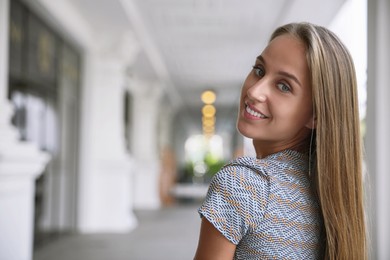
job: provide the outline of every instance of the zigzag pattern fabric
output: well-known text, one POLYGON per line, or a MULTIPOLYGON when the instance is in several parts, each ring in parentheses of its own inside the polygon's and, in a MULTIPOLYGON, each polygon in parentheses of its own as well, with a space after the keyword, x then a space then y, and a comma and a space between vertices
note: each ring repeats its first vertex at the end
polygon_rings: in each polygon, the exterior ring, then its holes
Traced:
POLYGON ((318 203, 311 189, 308 174, 308 157, 295 151, 286 150, 271 155, 262 159, 243 157, 232 161, 221 169, 214 177, 211 182, 206 199, 198 211, 201 217, 204 217, 229 240, 237 246, 234 259, 318 259, 320 248, 320 233, 322 225, 322 221, 318 203))

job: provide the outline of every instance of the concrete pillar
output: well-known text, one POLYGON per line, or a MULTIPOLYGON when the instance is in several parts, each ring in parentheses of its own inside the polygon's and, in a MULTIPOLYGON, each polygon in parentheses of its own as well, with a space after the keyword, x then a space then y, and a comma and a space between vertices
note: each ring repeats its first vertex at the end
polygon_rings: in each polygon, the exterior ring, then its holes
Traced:
POLYGON ((389 115, 390 107, 390 89, 388 85, 390 81, 390 32, 389 28, 390 22, 390 1, 386 0, 367 0, 368 8, 368 73, 367 114, 366 155, 368 166, 368 172, 367 185, 369 192, 369 197, 367 210, 369 217, 369 222, 371 241, 371 259, 377 259, 381 260, 390 259, 390 249, 389 245, 390 237, 390 205, 389 201, 390 195, 390 162, 389 158, 390 152, 390 119, 389 115))
POLYGON ((141 209, 155 209, 160 207, 160 201, 158 193, 159 164, 158 141, 158 119, 162 89, 158 84, 138 80, 129 82, 130 90, 133 95, 133 135, 131 148, 135 162, 135 169, 133 178, 134 182, 134 207, 141 209))
POLYGON ((178 126, 174 120, 175 111, 179 108, 176 107, 167 100, 160 102, 160 107, 158 117, 158 124, 159 136, 158 141, 159 147, 159 195, 162 207, 172 205, 175 201, 172 191, 176 183, 178 173, 177 164, 177 158, 176 154, 174 150, 173 135, 173 129, 178 126))
POLYGON ((9 37, 9 26, 10 4, 10 0, 0 0, 0 39, 1 43, 0 48, 0 81, 1 79, 0 86, 0 104, 1 113, 5 109, 6 98, 8 90, 8 69, 9 37))
POLYGON ((174 116, 178 108, 178 107, 166 100, 165 102, 160 102, 160 107, 164 107, 158 111, 158 120, 159 128, 158 143, 162 148, 167 147, 172 147, 173 145, 173 138, 174 120, 174 116))
POLYGON ((39 151, 34 144, 18 141, 19 137, 17 131, 11 126, 10 121, 12 113, 11 105, 7 99, 8 83, 8 46, 9 36, 8 32, 9 24, 9 0, 0 0, 0 210, 0 259, 15 260, 32 260, 34 201, 35 189, 35 180, 42 172, 49 159, 48 155, 39 151))
POLYGON ((85 73, 86 81, 84 82, 82 108, 82 127, 81 140, 82 144, 80 164, 80 172, 78 220, 79 230, 86 233, 103 232, 127 232, 135 227, 137 222, 132 210, 133 204, 131 179, 132 165, 130 155, 126 152, 124 129, 123 113, 124 107, 124 63, 113 54, 98 52, 90 52, 85 57, 85 73))

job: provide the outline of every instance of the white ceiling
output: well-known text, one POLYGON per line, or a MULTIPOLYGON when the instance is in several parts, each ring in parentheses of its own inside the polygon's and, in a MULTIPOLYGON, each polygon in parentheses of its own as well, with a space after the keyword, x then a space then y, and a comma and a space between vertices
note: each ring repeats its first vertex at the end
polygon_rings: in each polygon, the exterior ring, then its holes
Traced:
POLYGON ((278 26, 285 23, 295 21, 308 21, 326 26, 337 12, 344 1, 340 0, 323 1, 319 0, 198 0, 134 0, 136 8, 139 10, 140 16, 150 38, 153 42, 167 70, 173 85, 187 105, 199 105, 199 97, 201 90, 211 88, 217 90, 219 104, 235 104, 241 84, 249 71, 255 58, 265 46, 272 31, 278 26))
POLYGON ((206 89, 214 89, 217 93, 217 99, 216 106, 225 109, 225 115, 229 117, 228 109, 232 111, 237 105, 241 85, 253 63, 255 58, 265 46, 272 31, 278 26, 289 22, 300 21, 307 21, 326 26, 328 25, 346 0, 331 0, 327 1, 319 0, 67 0, 77 9, 93 31, 99 35, 104 35, 108 38, 117 38, 130 31, 134 32, 140 44, 141 50, 134 64, 129 65, 130 72, 148 80, 163 82, 167 99, 183 109, 188 117, 199 117, 199 111, 201 106, 200 93, 206 89))
POLYGON ((141 77, 166 81, 168 95, 181 99, 174 102, 191 106, 200 106, 200 101, 199 95, 202 90, 211 88, 216 90, 218 95, 217 105, 235 104, 239 93, 239 89, 255 58, 265 46, 271 32, 278 26, 285 23, 295 21, 308 21, 327 26, 346 0, 331 0, 327 1, 319 0, 69 0, 82 14, 85 19, 98 34, 104 33, 108 36, 114 38, 126 31, 133 30, 138 38, 143 50, 138 57, 137 62, 131 66, 132 70, 141 77))

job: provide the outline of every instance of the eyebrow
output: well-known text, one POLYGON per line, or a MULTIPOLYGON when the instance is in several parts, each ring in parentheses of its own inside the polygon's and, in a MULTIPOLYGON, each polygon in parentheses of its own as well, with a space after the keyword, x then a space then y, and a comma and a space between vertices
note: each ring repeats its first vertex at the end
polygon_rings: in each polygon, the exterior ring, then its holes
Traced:
MULTIPOLYGON (((284 76, 294 81, 300 86, 302 86, 300 82, 294 75, 284 71, 278 71, 277 74, 284 76)), ((265 65, 266 65, 266 61, 265 60, 262 56, 263 55, 259 55, 256 59, 260 61, 265 65)))

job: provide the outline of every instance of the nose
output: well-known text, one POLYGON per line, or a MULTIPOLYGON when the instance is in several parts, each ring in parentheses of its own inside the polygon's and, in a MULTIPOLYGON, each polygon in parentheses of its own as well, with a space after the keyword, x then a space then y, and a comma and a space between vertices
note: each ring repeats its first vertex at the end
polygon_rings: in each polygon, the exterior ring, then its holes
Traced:
POLYGON ((252 85, 248 88, 247 92, 247 96, 253 101, 262 102, 266 102, 268 98, 269 86, 267 85, 269 85, 264 78, 258 80, 252 85))

